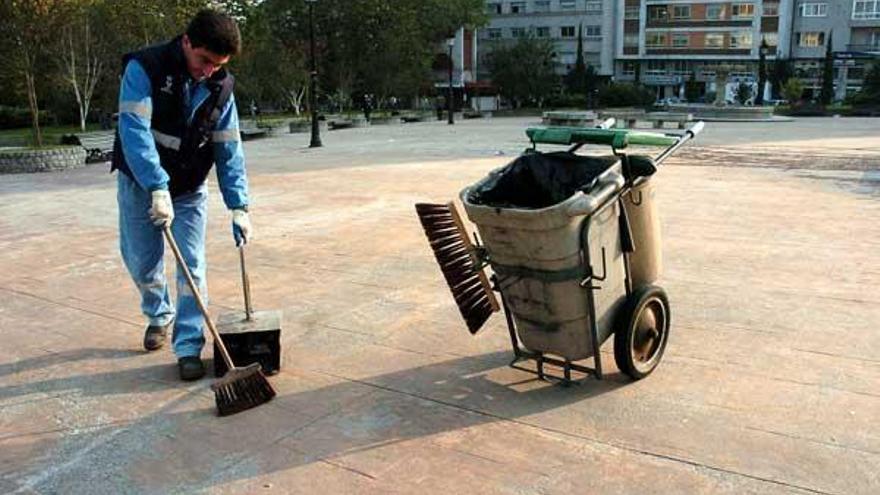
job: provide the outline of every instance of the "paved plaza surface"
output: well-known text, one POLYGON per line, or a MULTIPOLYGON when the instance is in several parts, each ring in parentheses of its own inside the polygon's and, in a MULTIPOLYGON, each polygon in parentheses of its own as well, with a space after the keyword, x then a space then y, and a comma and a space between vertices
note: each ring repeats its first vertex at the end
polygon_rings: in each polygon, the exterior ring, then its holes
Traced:
MULTIPOLYGON (((325 132, 325 149, 307 149, 308 136, 286 134, 247 143, 256 238, 249 249, 252 293, 258 309, 283 309, 283 372, 271 378, 279 397, 260 408, 226 418, 216 418, 210 378, 182 384, 169 349, 147 354, 141 348, 143 324, 135 291, 117 251, 115 179, 102 164, 62 173, 0 176, 0 493, 116 494, 123 493, 494 493, 509 494, 634 493, 710 493, 875 494, 880 492, 880 316, 880 119, 804 119, 776 124, 708 124, 704 135, 666 163, 655 178, 664 234, 664 286, 670 294, 673 326, 667 353, 654 375, 632 383, 614 368, 612 342, 602 347, 608 377, 565 388, 506 366, 512 356, 504 318, 498 313, 476 337, 467 332, 431 254, 413 209, 415 201, 445 202, 490 170, 511 160, 527 145, 523 131, 535 118, 496 118, 457 122, 455 127, 436 122, 325 132)), ((208 243, 210 307, 216 315, 241 308, 237 255, 219 193, 212 187, 208 243)))

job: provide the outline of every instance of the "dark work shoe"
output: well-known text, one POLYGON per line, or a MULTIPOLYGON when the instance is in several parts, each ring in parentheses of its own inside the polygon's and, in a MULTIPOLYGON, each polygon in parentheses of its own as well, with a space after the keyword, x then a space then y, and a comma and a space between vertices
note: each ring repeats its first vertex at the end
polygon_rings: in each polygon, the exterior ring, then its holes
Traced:
POLYGON ((200 358, 196 356, 189 356, 185 357, 178 358, 178 367, 181 380, 186 381, 193 381, 202 378, 205 374, 205 368, 200 358))
POLYGON ((170 324, 162 326, 155 326, 151 325, 147 327, 144 336, 144 348, 148 351, 153 351, 162 347, 166 341, 168 330, 170 324))

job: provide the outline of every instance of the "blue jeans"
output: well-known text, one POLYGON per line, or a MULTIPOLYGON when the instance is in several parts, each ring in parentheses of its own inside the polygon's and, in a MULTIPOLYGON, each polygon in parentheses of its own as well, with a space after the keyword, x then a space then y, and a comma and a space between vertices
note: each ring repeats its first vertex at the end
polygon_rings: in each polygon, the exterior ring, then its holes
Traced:
MULTIPOLYGON (((124 173, 118 173, 117 199, 119 210, 120 247, 123 260, 141 296, 141 308, 150 325, 166 325, 174 321, 172 341, 174 353, 179 357, 199 356, 205 341, 203 334, 204 319, 183 274, 178 269, 177 278, 177 308, 172 306, 165 275, 163 258, 165 243, 161 228, 152 225, 148 212, 151 206, 151 195, 124 173)), ((174 217, 171 228, 173 236, 207 305, 206 265, 205 250, 207 189, 204 184, 196 191, 173 199, 174 217)))

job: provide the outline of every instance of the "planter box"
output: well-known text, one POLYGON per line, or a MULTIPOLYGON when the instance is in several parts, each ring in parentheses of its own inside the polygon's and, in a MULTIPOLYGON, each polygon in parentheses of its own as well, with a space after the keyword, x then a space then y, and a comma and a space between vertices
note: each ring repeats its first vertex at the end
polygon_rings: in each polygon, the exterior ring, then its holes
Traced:
POLYGON ((82 147, 76 146, 58 147, 47 149, 16 148, 7 150, 0 150, 0 174, 9 173, 21 173, 44 172, 73 169, 85 166, 87 153, 82 147))

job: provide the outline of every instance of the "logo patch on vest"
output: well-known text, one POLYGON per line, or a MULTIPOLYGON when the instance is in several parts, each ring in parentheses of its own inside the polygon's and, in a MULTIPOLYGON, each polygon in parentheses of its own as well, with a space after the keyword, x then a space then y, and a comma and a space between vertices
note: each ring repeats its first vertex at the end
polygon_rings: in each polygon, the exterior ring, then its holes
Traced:
POLYGON ((171 95, 173 95, 172 84, 173 86, 173 78, 170 74, 166 78, 165 85, 159 90, 161 91, 171 95))

